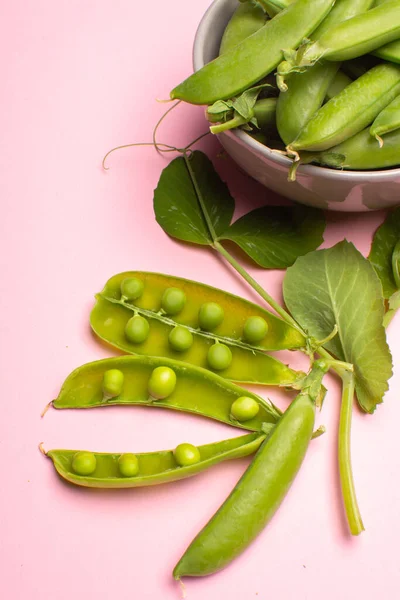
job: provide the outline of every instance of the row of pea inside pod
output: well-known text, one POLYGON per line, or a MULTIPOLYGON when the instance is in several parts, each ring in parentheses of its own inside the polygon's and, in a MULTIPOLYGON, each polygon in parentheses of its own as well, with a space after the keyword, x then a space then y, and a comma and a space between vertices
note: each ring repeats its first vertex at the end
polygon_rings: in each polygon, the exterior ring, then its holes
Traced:
POLYGON ((70 374, 64 383, 59 395, 52 403, 56 409, 102 407, 112 405, 147 405, 187 412, 213 419, 254 433, 202 446, 196 446, 187 442, 181 443, 173 450, 137 454, 131 453, 116 454, 98 453, 85 450, 51 450, 46 453, 61 476, 72 483, 87 487, 134 487, 172 481, 188 477, 222 461, 254 453, 282 415, 273 404, 210 372, 182 362, 152 357, 130 357, 126 356, 97 361, 83 365, 70 374))

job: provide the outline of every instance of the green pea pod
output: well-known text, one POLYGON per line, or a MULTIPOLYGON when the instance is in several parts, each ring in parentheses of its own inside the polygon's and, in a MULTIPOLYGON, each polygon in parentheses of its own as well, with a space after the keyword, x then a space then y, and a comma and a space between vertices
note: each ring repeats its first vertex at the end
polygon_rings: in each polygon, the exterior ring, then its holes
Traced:
MULTIPOLYGON (((277 110, 277 127, 282 140, 287 144, 293 141, 310 119, 322 105, 328 90, 340 66, 340 63, 331 61, 320 61, 314 65, 305 73, 294 73, 289 77, 288 86, 285 82, 281 87, 284 92, 279 95, 277 110)), ((331 11, 311 36, 314 41, 319 39, 329 28, 370 8, 373 0, 338 0, 331 11)))
POLYGON ((90 320, 94 332, 103 340, 127 353, 171 358, 181 360, 205 368, 215 368, 215 362, 210 360, 211 349, 218 343, 225 348, 229 348, 231 355, 230 360, 218 370, 219 374, 234 381, 272 385, 295 385, 299 375, 276 359, 265 354, 263 350, 277 350, 304 347, 306 341, 299 332, 274 315, 252 303, 217 289, 185 279, 153 273, 137 272, 127 272, 112 277, 101 292, 91 313, 90 320), (177 315, 165 315, 162 310, 162 299, 165 291, 172 288, 183 291, 187 301, 177 315), (124 300, 121 295, 121 284, 125 279, 139 279, 145 286, 141 296, 132 302, 124 300), (202 309, 210 304, 218 307, 223 317, 218 325, 209 330, 200 327, 202 309), (178 351, 170 342, 170 335, 177 325, 190 333, 191 342, 184 351, 178 351), (266 334, 256 343, 252 343, 246 335, 246 324, 255 318, 266 324, 266 334), (133 338, 127 330, 134 316, 139 317, 147 324, 144 337, 133 338))
POLYGON ((309 43, 298 51, 295 65, 300 68, 309 66, 321 59, 333 61, 346 61, 364 55, 400 38, 400 0, 392 0, 391 1, 371 9, 363 13, 348 19, 330 28, 320 37, 318 41, 309 43))
POLYGON ((206 370, 181 362, 162 358, 142 356, 124 356, 105 359, 85 364, 72 372, 64 382, 58 396, 51 404, 57 409, 82 409, 115 405, 137 406, 137 405, 171 409, 213 419, 232 426, 251 431, 262 432, 271 425, 275 424, 282 414, 272 403, 206 370), (176 374, 176 382, 170 394, 156 401, 149 391, 149 383, 154 370, 160 367, 166 367, 176 374), (232 416, 231 411, 232 404, 243 396, 250 398, 258 404, 258 411, 251 419, 241 422, 232 416), (121 373, 118 386, 111 394, 109 389, 104 390, 104 385, 110 370, 121 373))
POLYGON ((343 72, 344 71, 339 70, 336 74, 330 85, 327 90, 326 95, 326 100, 329 100, 335 96, 336 96, 346 87, 351 83, 352 83, 352 79, 343 72))
POLYGON ((238 6, 232 16, 225 29, 221 42, 219 52, 220 56, 233 48, 239 43, 260 29, 266 22, 266 15, 261 6, 249 1, 238 6))
POLYGON ((282 48, 294 48, 316 28, 332 7, 333 0, 298 0, 269 21, 255 33, 227 52, 213 60, 173 89, 170 95, 172 99, 180 99, 190 103, 208 105, 220 99, 232 98, 259 81, 274 70, 283 57, 282 48))
POLYGON ((245 549, 271 519, 286 495, 303 462, 313 431, 315 411, 315 403, 326 367, 316 362, 307 379, 306 385, 284 414, 270 436, 266 439, 248 468, 230 495, 217 512, 192 542, 174 569, 173 574, 176 579, 186 576, 203 576, 214 573, 225 567, 245 549))
POLYGON ((303 128, 322 105, 328 90, 341 64, 332 62, 320 62, 316 64, 305 73, 294 73, 290 75, 287 81, 288 87, 287 91, 281 92, 278 99, 276 111, 276 121, 279 134, 283 141, 288 144, 294 140, 303 128))
POLYGON ((375 118, 400 92, 400 67, 386 62, 375 67, 343 89, 339 94, 322 106, 301 131, 298 136, 288 147, 288 152, 297 152, 301 150, 314 151, 326 150, 340 143, 356 134, 372 122, 375 118))
POLYGON ((57 472, 62 478, 75 485, 86 487, 108 489, 117 489, 149 486, 176 481, 193 476, 223 461, 247 456, 256 452, 266 436, 252 433, 231 439, 196 447, 199 453, 198 462, 185 466, 180 466, 177 462, 174 451, 170 450, 156 452, 140 453, 133 455, 128 455, 109 453, 92 453, 73 450, 56 449, 46 452, 46 456, 51 459, 57 472), (74 469, 74 458, 79 458, 79 454, 84 454, 91 461, 86 473, 81 474, 74 469), (136 474, 132 476, 123 475, 124 469, 120 465, 124 456, 134 457, 136 474))
POLYGON ((384 141, 381 136, 400 128, 400 94, 378 114, 371 126, 370 133, 378 142, 382 148, 384 141))
POLYGON ((366 128, 361 132, 338 145, 318 154, 311 154, 311 160, 305 162, 315 162, 322 165, 340 169, 351 170, 366 170, 383 169, 398 166, 400 165, 400 130, 396 130, 385 135, 385 143, 381 149, 376 141, 370 134, 370 129, 366 128))

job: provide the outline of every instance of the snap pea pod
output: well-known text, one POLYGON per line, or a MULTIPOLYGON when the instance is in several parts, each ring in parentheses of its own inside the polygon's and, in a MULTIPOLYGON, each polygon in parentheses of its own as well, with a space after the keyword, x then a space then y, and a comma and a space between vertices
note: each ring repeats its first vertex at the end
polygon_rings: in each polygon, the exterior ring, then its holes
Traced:
POLYGON ((218 57, 193 74, 172 90, 170 99, 180 99, 193 104, 211 104, 217 100, 231 98, 258 82, 264 77, 273 71, 283 57, 282 48, 294 48, 316 28, 332 7, 334 0, 298 0, 269 21, 262 28, 229 51, 218 57))
POLYGON ((375 67, 343 89, 339 94, 329 101, 311 118, 295 140, 288 147, 288 152, 303 150, 312 151, 320 151, 333 147, 354 135, 371 123, 375 118, 400 92, 400 67, 393 64, 383 63, 375 67))
MULTIPOLYGON (((400 41, 396 40, 385 45, 379 48, 372 53, 373 55, 385 60, 387 60, 391 62, 400 63, 400 41)), ((375 7, 380 5, 385 4, 390 0, 377 0, 375 3, 375 7)))
POLYGON ((128 272, 113 276, 106 284, 102 292, 96 296, 97 301, 90 315, 91 326, 96 334, 103 340, 128 353, 167 357, 180 360, 219 372, 223 377, 236 381, 274 385, 295 385, 298 375, 278 360, 265 354, 264 350, 290 349, 304 346, 305 340, 299 332, 274 315, 252 303, 217 289, 188 280, 154 273, 128 272), (124 281, 139 281, 143 287, 140 297, 132 300, 125 300, 121 291, 124 281), (183 302, 176 314, 166 313, 164 297, 171 290, 180 296, 183 302), (177 345, 174 337, 177 333, 187 341, 183 346, 177 345))
POLYGON ((206 370, 178 361, 162 358, 142 356, 123 356, 88 363, 74 370, 65 380, 58 396, 51 404, 57 409, 83 409, 113 405, 146 406, 176 410, 210 418, 226 424, 251 431, 261 432, 267 427, 275 424, 282 414, 272 403, 206 370), (160 377, 161 393, 157 394, 158 398, 154 399, 154 373, 160 375, 160 367, 168 373, 172 370, 175 375, 175 385, 168 389, 162 389, 165 382, 160 377), (242 397, 250 399, 255 410, 246 416, 251 418, 242 419, 232 407, 242 397), (110 378, 115 385, 110 386, 110 378))
POLYGON ((264 442, 250 465, 230 495, 217 512, 192 542, 174 569, 173 574, 176 579, 186 576, 203 576, 217 572, 226 566, 244 550, 270 520, 285 497, 303 462, 313 431, 315 412, 315 403, 326 367, 322 362, 317 361, 307 379, 305 387, 288 408, 271 434, 264 442))
MULTIPOLYGON (((306 124, 322 105, 328 90, 340 66, 340 62, 328 61, 319 61, 305 73, 292 73, 287 83, 280 84, 280 80, 278 76, 278 82, 285 93, 279 95, 277 110, 277 127, 282 140, 287 144, 293 141, 306 124)), ((312 35, 314 41, 318 40, 329 28, 370 8, 373 0, 338 0, 332 9, 312 35)))
POLYGON ((330 85, 327 90, 326 95, 326 100, 329 100, 335 96, 336 96, 346 87, 353 81, 350 77, 343 72, 344 71, 339 70, 336 74, 330 85))
POLYGON ((182 465, 176 451, 180 450, 179 446, 174 450, 133 454, 104 453, 59 449, 50 450, 44 454, 51 459, 58 474, 64 479, 73 484, 85 487, 107 489, 119 489, 149 486, 176 481, 193 476, 223 461, 247 456, 256 452, 266 436, 252 433, 231 439, 196 447, 189 445, 194 451, 192 460, 194 464, 182 465))
POLYGON ((371 126, 370 130, 370 134, 375 137, 381 147, 383 146, 384 142, 381 136, 386 134, 400 128, 400 94, 378 114, 371 126))
POLYGON ((267 18, 265 13, 260 6, 251 1, 248 1, 238 6, 233 14, 224 31, 221 41, 219 52, 220 56, 233 48, 239 43, 260 29, 266 22, 267 18))
POLYGON ((385 135, 385 144, 380 148, 375 139, 371 136, 369 127, 338 145, 324 152, 314 154, 310 153, 310 158, 307 162, 315 162, 321 165, 333 168, 355 170, 371 170, 388 168, 400 165, 400 130, 396 130, 385 135))
POLYGON ((300 67, 310 66, 322 58, 332 61, 344 61, 358 57, 373 51, 388 43, 400 38, 400 0, 392 0, 391 1, 348 19, 330 28, 315 42, 308 43, 305 48, 300 48, 297 54, 296 65, 300 67))

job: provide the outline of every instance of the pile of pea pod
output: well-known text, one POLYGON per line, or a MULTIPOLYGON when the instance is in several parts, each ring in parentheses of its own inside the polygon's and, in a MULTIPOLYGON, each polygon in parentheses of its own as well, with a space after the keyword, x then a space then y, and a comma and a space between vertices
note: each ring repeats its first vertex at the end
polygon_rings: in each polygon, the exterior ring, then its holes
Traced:
POLYGON ((90 488, 131 488, 171 482, 195 475, 220 462, 257 453, 252 462, 225 502, 192 542, 174 569, 174 577, 209 575, 225 567, 246 548, 272 517, 283 500, 303 461, 310 441, 319 431, 314 432, 315 410, 323 394, 322 378, 330 366, 323 360, 315 361, 309 373, 295 372, 265 351, 304 348, 307 340, 296 329, 271 313, 244 299, 197 282, 155 273, 137 271, 118 274, 111 278, 97 296, 90 320, 94 332, 109 345, 124 351, 127 355, 95 361, 77 368, 68 376, 52 406, 57 409, 83 409, 112 406, 147 406, 187 412, 247 431, 245 435, 198 447, 185 440, 174 449, 145 453, 108 453, 66 449, 41 450, 52 462, 58 474, 72 484, 90 488), (294 388, 300 391, 284 414, 270 402, 239 386, 232 381, 248 381, 294 388))
MULTIPOLYGON (((173 89, 170 98, 207 106, 206 114, 214 134, 238 127, 246 129, 250 135, 268 147, 284 153, 292 159, 295 167, 300 163, 312 163, 327 167, 354 170, 370 170, 400 166, 400 0, 249 0, 238 5, 225 30, 221 43, 219 56, 173 89)), ((294 179, 295 168, 291 168, 289 179, 294 179)))

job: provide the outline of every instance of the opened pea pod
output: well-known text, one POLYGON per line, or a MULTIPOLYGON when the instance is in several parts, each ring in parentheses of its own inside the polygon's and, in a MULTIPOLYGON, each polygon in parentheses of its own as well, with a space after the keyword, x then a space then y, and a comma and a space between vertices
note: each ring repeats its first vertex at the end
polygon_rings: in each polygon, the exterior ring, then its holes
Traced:
POLYGON ((52 460, 56 470, 61 477, 69 482, 79 486, 96 488, 111 489, 141 487, 176 481, 193 476, 223 461, 247 456, 255 453, 266 437, 266 434, 253 433, 206 445, 197 446, 187 443, 180 444, 173 450, 133 454, 129 453, 120 454, 58 449, 45 452, 41 446, 41 451, 52 460))
POLYGON ((103 340, 127 353, 172 358, 215 371, 225 378, 242 382, 289 386, 296 385, 298 374, 276 359, 265 354, 265 350, 293 349, 305 346, 305 339, 298 331, 271 313, 250 302, 212 287, 188 280, 160 274, 137 271, 117 274, 107 282, 101 293, 97 295, 90 319, 93 330, 103 340))

